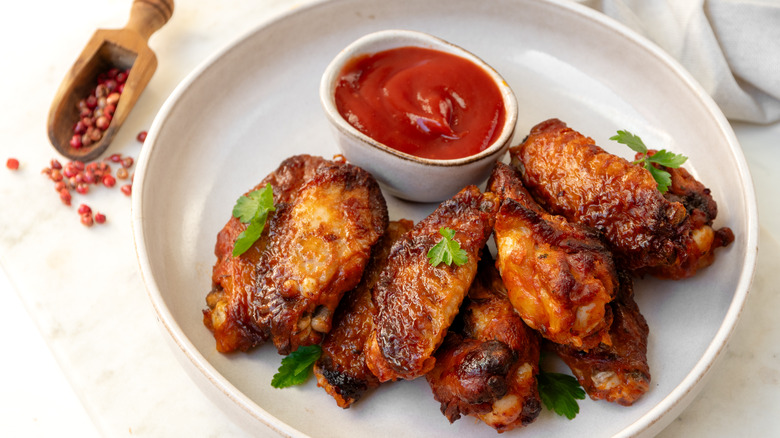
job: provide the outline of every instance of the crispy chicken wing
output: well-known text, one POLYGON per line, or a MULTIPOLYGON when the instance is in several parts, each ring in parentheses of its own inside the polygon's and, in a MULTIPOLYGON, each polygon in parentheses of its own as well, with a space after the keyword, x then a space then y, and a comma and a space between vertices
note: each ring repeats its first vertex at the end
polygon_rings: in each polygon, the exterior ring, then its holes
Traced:
POLYGON ((524 187, 516 171, 504 164, 498 162, 488 182, 489 190, 499 195, 502 203, 494 227, 495 239, 498 252, 497 265, 508 291, 509 299, 525 322, 547 339, 583 349, 591 348, 608 339, 607 332, 612 319, 608 303, 613 300, 617 291, 617 275, 612 256, 596 231, 583 225, 569 222, 564 217, 548 214, 536 204, 524 187))
POLYGON ((377 309, 374 328, 367 345, 367 363, 372 372, 382 381, 417 378, 427 372, 435 365, 433 354, 442 341, 460 306, 476 273, 480 253, 491 233, 495 212, 498 206, 495 194, 482 194, 476 186, 468 186, 451 199, 444 202, 430 215, 419 223, 393 246, 388 263, 374 289, 374 298, 377 309), (445 226, 457 231, 454 238, 468 255, 468 261, 461 266, 440 264, 433 267, 427 258, 427 253, 442 237, 438 232, 445 226))
MULTIPOLYGON (((245 351, 266 341, 270 335, 268 326, 253 318, 250 312, 251 304, 258 294, 256 289, 257 273, 256 268, 268 243, 268 231, 269 227, 265 227, 263 234, 246 252, 237 257, 231 256, 236 238, 248 227, 233 216, 227 223, 218 234, 215 249, 217 260, 212 271, 212 289, 206 299, 208 307, 204 312, 204 323, 214 334, 217 350, 224 353, 236 350, 245 351)), ((249 192, 263 188, 268 183, 273 187, 275 204, 286 204, 291 201, 304 182, 310 179, 318 168, 333 164, 324 158, 305 155, 297 155, 284 160, 276 170, 271 173, 249 192)), ((274 216, 274 212, 270 212, 269 219, 274 216)))
POLYGON ((293 202, 278 211, 271 221, 268 247, 258 267, 258 288, 266 292, 259 297, 257 308, 260 315, 268 315, 272 340, 281 354, 287 354, 301 345, 317 344, 330 329, 333 314, 343 294, 358 285, 373 246, 387 228, 388 216, 384 199, 377 183, 369 173, 355 166, 344 163, 321 168, 301 189, 293 202))
POLYGON ((602 344, 587 352, 580 351, 569 346, 558 345, 550 343, 546 344, 552 348, 571 369, 577 379, 592 399, 619 403, 629 407, 648 390, 651 378, 647 359, 647 339, 649 330, 646 322, 633 298, 633 282, 629 275, 621 273, 618 297, 611 305, 614 317, 610 331, 611 345, 602 344))
POLYGON ((520 170, 524 184, 542 206, 552 213, 561 214, 571 221, 584 223, 603 232, 620 264, 630 270, 674 265, 685 259, 684 254, 690 249, 693 236, 693 227, 685 206, 674 198, 667 199, 662 195, 649 171, 622 158, 607 152, 595 144, 593 140, 575 131, 559 120, 551 119, 536 125, 523 143, 509 149, 513 164, 520 170))
POLYGON ((332 330, 325 335, 322 344, 322 354, 316 363, 313 370, 319 386, 324 388, 337 402, 339 407, 348 408, 367 391, 379 386, 380 382, 367 367, 364 350, 367 339, 374 328, 375 309, 372 298, 372 290, 386 264, 391 247, 400 237, 411 229, 413 224, 410 220, 390 221, 387 231, 379 242, 373 248, 371 258, 364 272, 363 278, 358 286, 344 295, 334 316, 332 330))
POLYGON ((536 377, 539 371, 540 347, 540 336, 525 325, 509 301, 502 281, 489 256, 480 261, 477 275, 461 308, 458 321, 450 330, 444 342, 437 352, 435 366, 426 376, 436 398, 441 404, 441 411, 452 423, 463 415, 475 416, 501 433, 534 422, 541 410, 541 403, 538 392, 536 377))
MULTIPOLYGON (((255 262, 255 285, 244 283, 242 289, 213 300, 207 299, 206 324, 213 329, 216 337, 223 332, 222 327, 252 327, 248 332, 263 334, 244 341, 240 336, 248 330, 235 330, 237 342, 232 342, 233 349, 247 349, 270 337, 281 354, 288 354, 299 346, 319 343, 323 334, 329 331, 333 313, 343 294, 358 285, 373 246, 385 230, 388 221, 386 206, 380 190, 372 176, 360 168, 338 161, 319 165, 310 173, 310 177, 291 183, 289 187, 300 186, 286 197, 274 198, 276 212, 267 221, 263 236, 252 250, 259 251, 247 259, 255 262), (222 307, 231 311, 214 311, 222 307)), ((232 348, 220 348, 218 336, 218 350, 228 352, 232 348)), ((307 177, 307 171, 298 176, 307 177)))
POLYGON ((692 276, 700 269, 713 264, 715 249, 726 246, 734 241, 734 235, 731 229, 726 227, 715 230, 712 226, 717 214, 717 205, 711 195, 710 190, 697 180, 684 168, 670 168, 654 164, 658 168, 665 170, 671 175, 671 184, 664 196, 671 202, 679 202, 686 208, 691 226, 690 238, 684 239, 685 250, 676 254, 676 259, 671 263, 655 267, 650 267, 644 270, 640 270, 661 278, 680 279, 692 276))
POLYGON ((684 205, 670 202, 657 190, 656 183, 648 171, 598 147, 593 140, 578 133, 559 120, 551 119, 536 125, 523 143, 509 149, 513 162, 519 169, 526 187, 546 209, 576 222, 581 222, 603 231, 617 254, 630 269, 661 264, 674 257, 676 251, 675 240, 686 228, 684 205))

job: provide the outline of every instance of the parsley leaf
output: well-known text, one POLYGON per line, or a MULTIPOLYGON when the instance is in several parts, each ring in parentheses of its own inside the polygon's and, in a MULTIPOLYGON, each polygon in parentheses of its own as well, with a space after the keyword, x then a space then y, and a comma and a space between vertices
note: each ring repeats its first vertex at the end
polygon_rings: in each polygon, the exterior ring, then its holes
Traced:
POLYGON ((627 131, 623 130, 618 130, 616 135, 610 138, 610 140, 616 141, 619 143, 626 145, 634 151, 638 153, 647 154, 648 148, 644 144, 641 138, 627 131))
POLYGON ((273 203, 273 190, 270 184, 266 184, 264 188, 253 191, 238 199, 232 211, 232 215, 238 219, 243 223, 248 224, 247 228, 237 237, 232 254, 234 257, 242 254, 251 247, 254 242, 260 238, 267 219, 268 213, 275 210, 273 203))
POLYGON ((257 215, 258 211, 261 206, 273 206, 273 192, 268 183, 264 188, 252 191, 238 199, 232 211, 233 216, 237 218, 244 223, 248 223, 257 215))
POLYGON ((687 161, 687 157, 685 156, 672 153, 665 150, 660 150, 646 158, 650 161, 666 167, 675 168, 679 167, 687 161))
POLYGON ((276 374, 273 376, 271 384, 274 388, 284 388, 301 384, 307 380, 309 373, 317 359, 321 356, 322 350, 319 345, 313 345, 309 346, 302 346, 287 356, 283 358, 276 374))
POLYGON ((259 239, 262 234, 267 217, 267 213, 266 216, 262 217, 260 221, 254 221, 250 222, 247 228, 239 234, 234 245, 232 256, 236 257, 242 254, 251 247, 253 243, 259 239))
POLYGON ((579 406, 576 400, 580 400, 585 399, 585 392, 576 379, 572 376, 564 374, 541 371, 537 377, 540 396, 545 406, 559 415, 564 416, 570 420, 574 418, 579 412, 579 406))
POLYGON ((455 231, 449 228, 442 227, 438 232, 444 237, 434 246, 428 251, 427 256, 431 264, 435 267, 442 263, 444 263, 449 266, 454 262, 458 267, 468 262, 468 253, 462 249, 457 241, 453 240, 455 235, 455 231))
POLYGON ((663 149, 658 151, 651 155, 648 154, 648 149, 643 142, 641 138, 627 131, 622 130, 618 130, 616 135, 609 139, 625 145, 641 155, 633 164, 639 164, 649 171, 655 180, 658 188, 661 193, 665 193, 671 184, 671 175, 667 171, 654 167, 652 162, 668 168, 677 168, 687 161, 687 156, 672 153, 663 149))
POLYGON ((649 171, 655 180, 657 184, 658 189, 661 193, 665 193, 668 189, 671 184, 671 175, 667 172, 663 170, 657 168, 646 162, 644 167, 649 171))

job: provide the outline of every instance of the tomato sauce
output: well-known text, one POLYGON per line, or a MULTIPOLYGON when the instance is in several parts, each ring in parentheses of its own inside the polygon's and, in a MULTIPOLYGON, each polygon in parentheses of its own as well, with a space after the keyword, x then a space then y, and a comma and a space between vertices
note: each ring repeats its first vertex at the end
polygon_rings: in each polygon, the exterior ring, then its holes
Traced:
POLYGON ((352 126, 376 140, 396 150, 420 157, 435 159, 457 159, 477 154, 488 147, 499 135, 506 116, 500 90, 487 72, 469 60, 436 50, 413 47, 403 47, 354 58, 343 68, 335 92, 337 110, 352 126))

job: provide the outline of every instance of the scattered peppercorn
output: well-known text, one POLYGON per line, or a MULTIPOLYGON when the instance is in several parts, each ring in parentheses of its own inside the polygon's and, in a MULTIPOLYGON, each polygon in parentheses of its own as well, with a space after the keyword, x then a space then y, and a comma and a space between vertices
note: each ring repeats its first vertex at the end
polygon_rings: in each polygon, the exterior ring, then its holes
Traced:
POLYGON ((91 212, 87 212, 89 213, 80 214, 80 217, 81 223, 87 227, 89 227, 93 226, 93 218, 91 212))
POLYGON ((11 170, 17 170, 19 167, 19 163, 18 159, 14 158, 8 158, 6 163, 6 167, 11 170))
POLYGON ((91 207, 85 204, 81 204, 77 210, 79 214, 91 213, 92 212, 91 207))
POLYGON ((71 201, 72 197, 70 193, 67 188, 63 188, 60 192, 60 198, 62 203, 69 206, 71 205, 71 201))
MULTIPOLYGON (((81 195, 88 195, 91 185, 102 185, 108 188, 115 187, 118 178, 124 180, 132 177, 128 170, 135 163, 132 157, 119 154, 113 154, 102 161, 95 161, 87 163, 77 160, 61 163, 56 159, 50 160, 50 166, 43 169, 41 173, 45 175, 52 181, 62 203, 70 207, 74 195, 73 191, 81 195), (121 165, 116 170, 116 178, 112 173, 112 169, 108 161, 121 165)), ((92 209, 86 204, 79 204, 78 213, 83 226, 91 227, 94 223, 101 224, 106 222, 106 214, 98 213, 92 214, 92 209)), ((120 190, 125 196, 130 196, 132 192, 132 183, 121 185, 120 190)))
POLYGON ((103 176, 102 180, 102 184, 105 186, 110 188, 114 186, 116 182, 116 180, 112 175, 108 174, 103 176))

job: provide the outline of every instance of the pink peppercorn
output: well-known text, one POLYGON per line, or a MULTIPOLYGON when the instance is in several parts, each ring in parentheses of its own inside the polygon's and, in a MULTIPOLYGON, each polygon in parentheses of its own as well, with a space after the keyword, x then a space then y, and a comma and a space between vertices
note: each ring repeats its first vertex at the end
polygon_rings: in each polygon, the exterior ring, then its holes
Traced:
POLYGON ((108 175, 104 175, 102 179, 102 182, 104 186, 109 187, 109 188, 114 186, 116 182, 115 178, 111 175, 110 174, 108 175))
POLYGON ((93 218, 91 212, 88 213, 80 214, 80 218, 81 222, 84 226, 89 227, 93 226, 93 218))
POLYGON ((65 188, 63 188, 60 192, 60 198, 62 202, 66 205, 70 206, 72 197, 69 191, 65 188))

